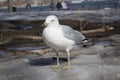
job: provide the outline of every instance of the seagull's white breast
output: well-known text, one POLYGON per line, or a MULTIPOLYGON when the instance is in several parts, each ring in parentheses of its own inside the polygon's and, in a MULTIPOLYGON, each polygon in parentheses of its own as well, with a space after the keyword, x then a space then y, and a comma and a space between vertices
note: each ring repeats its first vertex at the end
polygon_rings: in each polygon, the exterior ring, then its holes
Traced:
POLYGON ((64 50, 72 46, 72 44, 73 46, 75 42, 64 37, 64 35, 61 28, 59 27, 47 27, 43 30, 43 34, 41 35, 43 35, 43 39, 47 45, 55 49, 59 50, 63 49, 61 50, 65 49, 64 50))

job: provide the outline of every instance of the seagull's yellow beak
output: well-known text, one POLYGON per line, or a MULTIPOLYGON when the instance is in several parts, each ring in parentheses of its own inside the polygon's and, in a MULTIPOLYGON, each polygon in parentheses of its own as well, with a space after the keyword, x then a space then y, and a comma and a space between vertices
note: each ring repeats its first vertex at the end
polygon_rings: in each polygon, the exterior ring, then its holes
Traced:
POLYGON ((48 23, 44 22, 43 25, 44 26, 48 26, 48 23))

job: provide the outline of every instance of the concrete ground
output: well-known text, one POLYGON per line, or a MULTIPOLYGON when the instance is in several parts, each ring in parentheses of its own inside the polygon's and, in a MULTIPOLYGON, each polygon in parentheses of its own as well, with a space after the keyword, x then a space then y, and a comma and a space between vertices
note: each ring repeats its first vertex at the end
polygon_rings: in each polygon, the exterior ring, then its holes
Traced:
MULTIPOLYGON (((71 68, 67 70, 61 69, 53 69, 49 66, 56 64, 56 59, 54 58, 55 54, 56 53, 50 52, 41 56, 35 57, 27 57, 27 56, 16 59, 11 60, 4 62, 0 62, 0 80, 120 80, 120 46, 119 42, 120 36, 117 35, 109 37, 112 38, 114 41, 114 45, 105 46, 96 44, 96 45, 85 48, 80 48, 82 49, 72 51, 71 54, 71 68), (117 36, 118 40, 114 38, 116 38, 117 36)), ((66 54, 61 53, 60 55, 61 57, 60 61, 62 66, 67 65, 66 54)))

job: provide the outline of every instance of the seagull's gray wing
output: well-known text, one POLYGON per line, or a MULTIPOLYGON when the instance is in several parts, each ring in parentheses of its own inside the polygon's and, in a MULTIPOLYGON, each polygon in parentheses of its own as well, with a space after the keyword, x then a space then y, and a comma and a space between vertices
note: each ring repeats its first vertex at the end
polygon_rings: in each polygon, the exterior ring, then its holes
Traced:
POLYGON ((64 37, 69 39, 75 41, 76 44, 78 44, 83 40, 85 39, 85 36, 78 31, 77 31, 73 29, 69 26, 65 25, 60 25, 61 28, 64 34, 64 37))

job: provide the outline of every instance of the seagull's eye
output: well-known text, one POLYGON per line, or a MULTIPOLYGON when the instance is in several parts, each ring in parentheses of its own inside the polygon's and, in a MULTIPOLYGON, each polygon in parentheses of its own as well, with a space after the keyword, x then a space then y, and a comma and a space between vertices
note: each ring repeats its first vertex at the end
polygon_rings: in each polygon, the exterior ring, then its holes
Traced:
POLYGON ((54 22, 56 20, 51 20, 51 22, 54 22))

